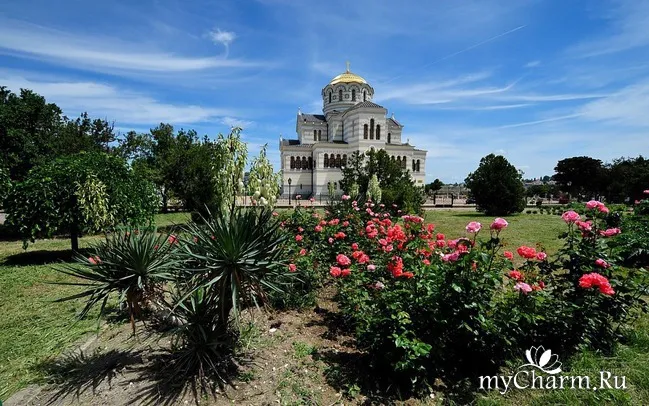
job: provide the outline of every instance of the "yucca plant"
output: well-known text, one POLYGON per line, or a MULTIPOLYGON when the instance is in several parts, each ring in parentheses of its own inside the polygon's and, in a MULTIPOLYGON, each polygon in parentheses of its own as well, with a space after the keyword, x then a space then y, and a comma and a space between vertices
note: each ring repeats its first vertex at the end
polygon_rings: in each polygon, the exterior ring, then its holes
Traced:
POLYGON ((184 288, 189 292, 202 288, 209 288, 215 299, 214 305, 218 307, 219 316, 215 328, 222 331, 227 331, 230 312, 238 319, 240 309, 244 306, 266 304, 268 290, 281 291, 279 281, 290 279, 293 275, 289 271, 283 257, 282 245, 286 237, 279 229, 280 222, 272 216, 272 211, 264 208, 237 208, 231 213, 220 213, 203 218, 202 224, 190 223, 186 226, 184 232, 189 238, 178 253, 185 263, 184 288))
POLYGON ((82 292, 56 300, 60 302, 81 298, 86 298, 86 303, 78 317, 84 318, 94 306, 100 304, 99 317, 103 314, 110 295, 117 295, 120 304, 126 303, 132 328, 135 335, 135 318, 139 316, 141 309, 162 294, 163 283, 174 279, 174 273, 178 268, 180 262, 176 256, 178 241, 176 236, 159 234, 154 230, 145 231, 139 230, 128 230, 124 232, 108 234, 106 239, 90 248, 91 255, 87 257, 77 254, 72 263, 56 267, 58 271, 83 280, 78 282, 62 282, 58 284, 80 286, 86 288, 82 292))

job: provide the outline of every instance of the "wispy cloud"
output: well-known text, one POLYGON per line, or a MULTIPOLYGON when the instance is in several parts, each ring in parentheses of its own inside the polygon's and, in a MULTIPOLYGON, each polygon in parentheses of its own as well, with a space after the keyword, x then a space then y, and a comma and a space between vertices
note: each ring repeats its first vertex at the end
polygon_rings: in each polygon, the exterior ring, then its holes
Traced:
POLYGON ((86 111, 92 116, 105 118, 116 123, 121 126, 128 124, 145 125, 154 125, 161 122, 166 122, 174 124, 188 124, 205 122, 219 119, 224 116, 229 120, 233 120, 233 112, 228 109, 218 108, 209 106, 174 104, 161 101, 149 95, 95 82, 37 81, 28 80, 22 77, 0 77, 0 83, 7 86, 11 91, 17 91, 21 88, 31 89, 59 105, 68 116, 75 116, 86 111))
MULTIPOLYGON (((8 54, 44 60, 77 68, 99 68, 103 71, 115 71, 172 72, 187 72, 211 69, 254 67, 261 64, 237 59, 229 59, 224 56, 185 56, 154 48, 149 44, 140 43, 113 38, 84 36, 11 20, 2 20, 0 26, 0 53, 8 54)), ((221 32, 221 41, 226 41, 232 33, 221 32)))
POLYGON ((599 38, 586 40, 568 49, 568 54, 580 57, 590 57, 606 55, 639 48, 649 47, 649 4, 648 0, 619 0, 612 2, 606 2, 613 7, 598 7, 599 14, 597 18, 605 20, 609 23, 610 29, 602 29, 599 38))

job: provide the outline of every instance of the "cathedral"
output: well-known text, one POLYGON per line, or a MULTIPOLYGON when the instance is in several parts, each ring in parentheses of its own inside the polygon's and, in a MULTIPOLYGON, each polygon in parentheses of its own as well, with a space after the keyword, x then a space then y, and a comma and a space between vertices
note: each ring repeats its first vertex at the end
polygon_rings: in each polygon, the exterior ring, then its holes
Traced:
POLYGON ((328 195, 328 185, 332 182, 337 195, 345 193, 340 189, 339 182, 342 178, 341 168, 346 165, 347 158, 355 151, 363 153, 371 149, 383 149, 406 170, 408 170, 417 185, 424 186, 426 151, 418 149, 406 142, 402 142, 402 125, 393 116, 387 117, 387 109, 373 102, 374 90, 362 77, 351 72, 348 64, 345 72, 332 79, 322 90, 323 114, 308 114, 298 111, 296 125, 297 139, 280 139, 281 168, 283 176, 283 194, 300 195, 304 198, 328 195))

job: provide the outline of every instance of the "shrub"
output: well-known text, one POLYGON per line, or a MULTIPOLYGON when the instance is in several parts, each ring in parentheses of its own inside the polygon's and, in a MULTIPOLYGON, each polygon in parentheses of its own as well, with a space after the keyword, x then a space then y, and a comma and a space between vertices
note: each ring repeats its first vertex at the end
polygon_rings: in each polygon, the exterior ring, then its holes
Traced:
POLYGON ((83 282, 65 282, 60 284, 81 286, 86 289, 80 293, 56 300, 64 301, 80 298, 86 298, 86 304, 78 317, 85 317, 93 306, 100 304, 99 316, 102 315, 107 302, 111 295, 117 295, 118 301, 127 305, 133 331, 135 335, 135 318, 139 316, 141 309, 145 307, 153 300, 160 299, 163 283, 173 279, 178 262, 175 258, 177 237, 173 235, 159 235, 154 231, 144 231, 135 229, 120 233, 113 233, 107 236, 106 240, 89 248, 91 254, 88 258, 76 253, 73 263, 55 268, 61 272, 83 280, 83 282))
POLYGON ((204 294, 215 294, 220 315, 217 326, 219 330, 226 331, 231 311, 237 319, 241 307, 263 303, 267 300, 268 290, 280 290, 272 281, 290 277, 291 273, 283 258, 282 245, 285 239, 279 232, 280 222, 273 217, 271 210, 238 207, 230 214, 219 211, 216 215, 203 219, 203 225, 191 222, 186 225, 184 232, 188 237, 181 246, 179 254, 185 265, 181 278, 182 284, 189 286, 190 292, 203 288, 210 288, 204 294))
MULTIPOLYGON (((421 217, 402 216, 403 224, 371 210, 350 213, 358 219, 346 218, 350 225, 360 222, 361 228, 342 243, 335 241, 324 246, 330 261, 323 271, 328 271, 338 285, 337 300, 342 313, 351 321, 359 348, 367 350, 376 377, 397 388, 418 391, 428 390, 436 379, 441 379, 447 386, 465 383, 475 384, 477 376, 495 373, 507 360, 518 356, 521 349, 538 344, 569 355, 582 348, 609 350, 619 341, 621 331, 630 321, 629 316, 645 306, 641 296, 645 291, 641 273, 617 268, 608 243, 617 230, 605 228, 605 213, 591 209, 577 222, 577 213, 564 214, 568 227, 565 246, 554 260, 530 247, 519 247, 517 253, 525 262, 516 270, 511 253, 502 254, 501 230, 507 225, 502 219, 493 222, 488 240, 477 239, 481 225, 473 221, 466 226, 468 236, 452 240, 434 233, 434 224, 424 224, 421 217)), ((327 235, 337 232, 341 219, 331 214, 321 232, 327 235)))

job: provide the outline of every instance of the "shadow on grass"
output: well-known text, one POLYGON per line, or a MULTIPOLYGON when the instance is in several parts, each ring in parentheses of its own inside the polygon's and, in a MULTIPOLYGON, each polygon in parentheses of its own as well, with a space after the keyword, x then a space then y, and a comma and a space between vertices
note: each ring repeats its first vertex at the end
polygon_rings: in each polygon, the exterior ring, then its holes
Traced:
MULTIPOLYGON (((0 265, 13 266, 43 265, 48 264, 53 264, 63 262, 71 262, 73 257, 72 250, 49 250, 27 251, 8 256, 0 265)), ((80 249, 79 253, 84 256, 90 255, 88 249, 80 249)))
POLYGON ((88 356, 81 351, 65 354, 61 358, 51 361, 46 361, 37 367, 48 376, 48 381, 54 388, 54 393, 48 403, 52 403, 62 398, 72 395, 78 397, 90 388, 94 393, 98 386, 104 382, 110 386, 113 378, 123 369, 129 366, 142 363, 142 358, 139 352, 134 352, 118 350, 112 350, 103 354, 98 350, 88 356))

